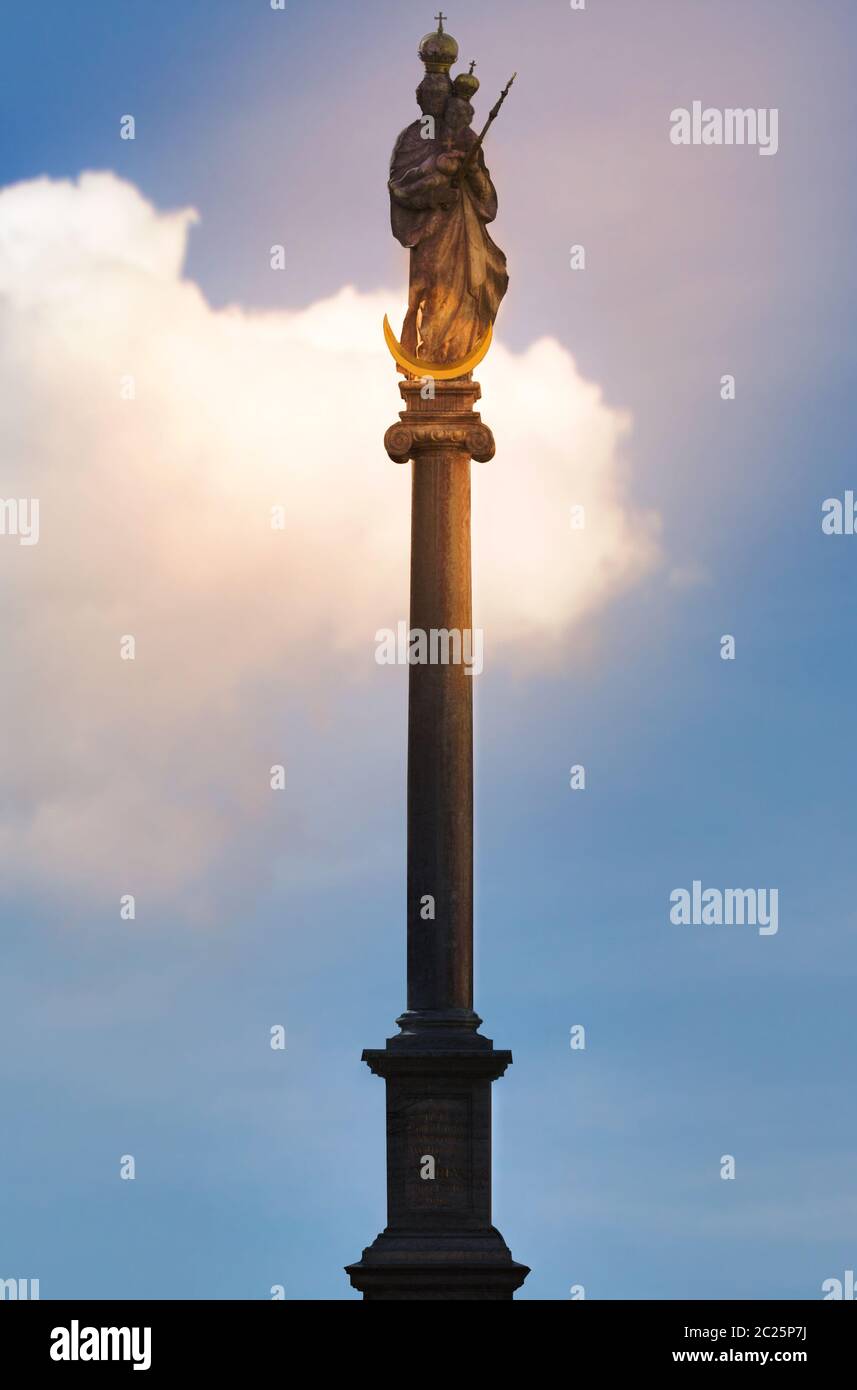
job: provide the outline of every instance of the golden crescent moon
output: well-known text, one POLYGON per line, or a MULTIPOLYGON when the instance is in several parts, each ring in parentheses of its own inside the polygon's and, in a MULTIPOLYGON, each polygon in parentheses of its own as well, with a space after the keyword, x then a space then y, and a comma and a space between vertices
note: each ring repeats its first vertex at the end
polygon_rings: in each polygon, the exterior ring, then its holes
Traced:
POLYGON ((485 356, 492 342, 493 328, 490 323, 484 336, 470 354, 456 363, 434 364, 407 356, 394 334, 385 314, 383 327, 385 340, 391 354, 399 365, 412 376, 447 380, 463 376, 473 370, 485 356))

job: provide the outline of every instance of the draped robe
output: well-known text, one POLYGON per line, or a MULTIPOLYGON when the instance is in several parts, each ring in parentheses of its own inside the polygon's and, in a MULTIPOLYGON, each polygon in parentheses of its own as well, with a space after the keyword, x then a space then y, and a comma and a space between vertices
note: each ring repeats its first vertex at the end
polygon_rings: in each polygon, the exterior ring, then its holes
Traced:
POLYGON ((441 365, 462 359, 477 345, 493 322, 508 285, 505 255, 492 239, 485 226, 497 216, 497 196, 480 149, 470 173, 462 183, 459 197, 446 209, 436 204, 449 184, 449 177, 437 169, 437 157, 447 152, 447 141, 451 133, 453 148, 466 152, 478 138, 470 128, 449 133, 439 121, 436 139, 422 139, 423 122, 417 120, 399 136, 391 160, 389 183, 392 231, 399 242, 410 250, 409 305, 402 332, 401 345, 410 356, 441 365))

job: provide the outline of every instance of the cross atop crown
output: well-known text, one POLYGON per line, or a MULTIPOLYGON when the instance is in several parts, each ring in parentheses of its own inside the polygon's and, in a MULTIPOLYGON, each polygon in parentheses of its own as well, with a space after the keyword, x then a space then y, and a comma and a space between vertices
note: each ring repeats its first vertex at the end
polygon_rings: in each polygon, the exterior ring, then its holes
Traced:
POLYGON ((453 84, 453 89, 456 96, 461 98, 470 103, 480 87, 480 80, 476 77, 474 69, 477 65, 476 60, 471 60, 469 73, 459 73, 453 84))
POLYGON ((438 30, 424 36, 419 47, 419 55, 426 67, 427 73, 442 73, 448 75, 451 67, 458 59, 458 44, 454 38, 443 29, 443 21, 448 18, 442 11, 435 18, 438 24, 438 30))

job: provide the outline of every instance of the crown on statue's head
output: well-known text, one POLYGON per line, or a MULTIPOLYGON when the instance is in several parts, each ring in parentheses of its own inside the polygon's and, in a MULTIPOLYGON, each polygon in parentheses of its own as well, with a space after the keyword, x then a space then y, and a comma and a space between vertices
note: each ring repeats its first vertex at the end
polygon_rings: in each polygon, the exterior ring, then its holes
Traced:
POLYGON ((480 87, 479 79, 475 76, 474 71, 476 64, 475 60, 471 62, 469 73, 459 73, 453 82, 454 94, 466 101, 470 102, 480 87))
POLYGON ((427 73, 440 73, 448 75, 451 67, 458 57, 459 47, 455 39, 443 30, 443 21, 447 18, 442 11, 437 17, 438 23, 438 30, 423 37, 419 46, 419 56, 425 65, 427 73))

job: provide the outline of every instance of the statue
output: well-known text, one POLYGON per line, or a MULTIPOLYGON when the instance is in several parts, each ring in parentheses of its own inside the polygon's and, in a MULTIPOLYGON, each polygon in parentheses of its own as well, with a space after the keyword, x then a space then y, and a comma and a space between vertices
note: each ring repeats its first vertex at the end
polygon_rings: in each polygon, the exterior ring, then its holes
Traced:
MULTIPOLYGON (((448 72, 458 56, 458 42, 443 30, 443 13, 438 15, 438 31, 425 36, 418 51, 427 71, 417 90, 417 100, 423 115, 400 134, 391 157, 389 187, 393 235, 410 251, 409 305, 402 332, 400 366, 425 362, 427 374, 433 365, 464 364, 490 342, 491 329, 508 284, 505 255, 486 230, 497 214, 497 195, 484 160, 481 144, 508 91, 507 86, 480 137, 471 128, 474 112, 471 101, 480 85, 472 69, 452 80, 448 72)), ((391 352, 396 340, 388 333, 391 352)))

